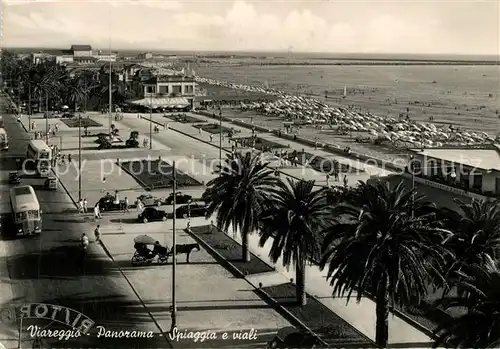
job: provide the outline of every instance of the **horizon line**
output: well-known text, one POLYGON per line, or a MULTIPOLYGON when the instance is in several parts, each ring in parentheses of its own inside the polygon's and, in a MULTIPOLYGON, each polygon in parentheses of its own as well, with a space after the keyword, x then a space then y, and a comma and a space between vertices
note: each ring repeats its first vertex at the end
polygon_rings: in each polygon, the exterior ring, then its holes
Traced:
MULTIPOLYGON (((349 55, 356 56, 361 55, 365 56, 390 55, 394 61, 399 56, 453 56, 480 57, 496 57, 496 60, 500 60, 500 54, 491 54, 455 53, 450 52, 442 53, 437 53, 433 52, 429 53, 415 52, 354 52, 356 51, 348 52, 294 51, 289 51, 284 49, 272 51, 270 50, 259 50, 255 49, 241 50, 217 49, 208 50, 186 49, 171 49, 135 48, 130 48, 116 47, 112 50, 116 52, 121 51, 143 52, 158 53, 162 52, 177 53, 258 53, 283 54, 293 56, 298 54, 319 55, 339 55, 343 58, 357 58, 355 57, 349 57, 349 55)), ((0 49, 31 49, 54 50, 67 50, 69 47, 35 46, 5 46, 1 45, 0 49)), ((89 45, 93 49, 104 50, 109 50, 109 47, 94 47, 93 45, 89 45)), ((70 44, 73 45, 87 45, 89 44, 70 44)), ((327 57, 331 59, 332 57, 327 57)))

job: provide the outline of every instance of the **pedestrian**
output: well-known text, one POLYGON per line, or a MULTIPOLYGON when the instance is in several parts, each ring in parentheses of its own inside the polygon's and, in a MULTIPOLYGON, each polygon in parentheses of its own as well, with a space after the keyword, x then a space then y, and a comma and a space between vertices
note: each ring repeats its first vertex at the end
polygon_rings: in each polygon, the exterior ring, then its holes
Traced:
POLYGON ((329 182, 330 176, 327 172, 326 177, 326 186, 329 186, 329 182))
POLYGON ((68 154, 68 162, 71 163, 72 159, 72 155, 70 154, 68 154))
POLYGON ((57 124, 54 126, 55 128, 56 133, 58 130, 58 125, 57 124))
POLYGON ((201 127, 199 127, 198 129, 199 131, 200 136, 201 135, 202 131, 201 127))
POLYGON ((143 206, 142 202, 139 198, 137 201, 137 203, 136 207, 138 212, 142 212, 143 206))
POLYGON ((129 202, 127 197, 125 197, 124 200, 124 213, 128 213, 129 212, 128 205, 129 207, 129 202))
POLYGON ((164 125, 164 129, 167 130, 169 129, 169 125, 167 121, 164 125))
POLYGON ((100 229, 100 225, 97 225, 97 226, 94 231, 95 241, 98 242, 100 241, 101 234, 100 229))
POLYGON ((347 187, 348 185, 348 180, 347 175, 344 175, 343 179, 344 187, 347 187))
POLYGON ((55 126, 52 130, 52 135, 54 138, 56 134, 56 130, 55 126))
POLYGON ((99 206, 99 203, 96 203, 95 207, 94 205, 94 215, 96 220, 100 219, 101 217, 99 206))
POLYGON ((34 121, 33 121, 31 125, 31 127, 34 131, 36 129, 36 125, 34 121))
POLYGON ((86 213, 88 212, 88 202, 86 198, 84 198, 83 201, 83 212, 86 213))
POLYGON ((84 250, 86 250, 89 244, 89 240, 85 233, 83 233, 81 237, 81 244, 84 250))
POLYGON ((209 137, 210 137, 210 142, 214 141, 213 140, 213 136, 211 133, 209 137))
POLYGON ((78 209, 79 213, 83 213, 83 201, 81 198, 78 202, 78 209))

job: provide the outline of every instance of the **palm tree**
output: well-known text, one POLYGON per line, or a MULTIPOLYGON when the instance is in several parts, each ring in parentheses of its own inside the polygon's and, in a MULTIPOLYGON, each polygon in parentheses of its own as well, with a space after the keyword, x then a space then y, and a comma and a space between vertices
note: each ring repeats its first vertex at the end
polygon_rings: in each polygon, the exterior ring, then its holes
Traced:
POLYGON ((414 195, 414 190, 407 190, 402 182, 392 189, 380 182, 372 184, 360 183, 359 195, 337 206, 332 212, 337 221, 328 229, 323 248, 322 268, 328 265, 327 277, 330 281, 334 293, 343 296, 347 293, 347 303, 355 290, 357 292, 356 299, 359 303, 365 293, 372 295, 376 303, 376 344, 385 347, 388 342, 388 323, 389 307, 413 304, 420 301, 427 293, 427 283, 440 274, 434 267, 444 260, 444 249, 435 242, 444 240, 443 234, 451 234, 435 225, 436 215, 429 203, 423 202, 423 197, 414 195))
POLYGON ((324 231, 331 217, 331 206, 327 203, 326 192, 325 188, 314 190, 314 181, 294 181, 287 179, 288 184, 281 183, 278 190, 261 216, 260 221, 260 245, 264 246, 270 237, 274 237, 269 256, 274 264, 283 256, 283 265, 288 269, 293 262, 296 274, 296 289, 297 301, 301 306, 306 304, 305 280, 306 272, 306 263, 308 258, 317 259, 320 255, 320 232, 324 231))
POLYGON ((459 200, 455 200, 462 213, 449 209, 443 210, 443 216, 441 217, 447 229, 454 233, 444 242, 444 246, 453 252, 455 257, 449 260, 446 267, 447 273, 450 277, 458 276, 457 271, 463 272, 467 274, 470 267, 480 266, 490 257, 497 261, 500 257, 500 201, 491 202, 473 200, 469 205, 459 200))
POLYGON ((257 229, 259 217, 265 202, 272 194, 273 190, 279 185, 280 181, 274 176, 273 171, 260 161, 260 155, 248 152, 244 154, 240 153, 228 154, 223 164, 218 166, 215 172, 220 175, 213 179, 207 184, 207 188, 203 195, 207 208, 208 216, 213 215, 217 210, 216 219, 218 229, 226 232, 231 225, 234 231, 239 230, 242 238, 242 260, 250 262, 250 254, 248 248, 248 235, 257 229))
POLYGON ((433 347, 437 347, 446 343, 452 343, 455 347, 472 348, 493 348, 500 340, 500 270, 497 262, 487 255, 483 264, 469 267, 469 275, 459 272, 460 276, 456 278, 457 282, 456 287, 464 291, 454 297, 447 297, 437 301, 436 305, 448 310, 453 308, 463 314, 439 326, 435 331, 438 338, 433 347))

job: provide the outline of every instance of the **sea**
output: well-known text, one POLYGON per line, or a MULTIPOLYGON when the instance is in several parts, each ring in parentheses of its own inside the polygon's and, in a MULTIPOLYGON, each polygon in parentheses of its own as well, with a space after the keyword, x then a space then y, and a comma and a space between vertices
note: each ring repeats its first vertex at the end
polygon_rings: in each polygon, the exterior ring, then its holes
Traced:
POLYGON ((494 65, 340 65, 254 65, 250 64, 226 66, 222 64, 218 65, 200 65, 192 67, 197 75, 242 84, 266 86, 281 89, 294 94, 301 94, 330 99, 341 98, 345 88, 347 93, 347 99, 352 105, 360 104, 375 114, 385 113, 395 117, 409 106, 416 111, 416 119, 425 120, 432 115, 434 121, 459 125, 469 129, 485 131, 496 135, 500 130, 500 65, 494 65))

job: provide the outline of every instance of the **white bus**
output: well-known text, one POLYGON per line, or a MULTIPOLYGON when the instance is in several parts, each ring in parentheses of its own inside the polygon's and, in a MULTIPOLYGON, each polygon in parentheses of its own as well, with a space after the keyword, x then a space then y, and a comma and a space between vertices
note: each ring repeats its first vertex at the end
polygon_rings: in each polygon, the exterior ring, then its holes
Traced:
POLYGON ((38 174, 44 177, 48 177, 51 167, 52 155, 52 151, 50 147, 42 140, 31 140, 29 144, 28 143, 26 158, 27 156, 27 165, 36 170, 38 174))
POLYGON ((6 130, 4 128, 0 128, 0 149, 3 150, 8 150, 9 148, 9 146, 7 134, 6 130))
POLYGON ((34 189, 30 186, 17 186, 10 189, 10 199, 12 210, 12 223, 13 223, 16 236, 40 234, 42 227, 42 222, 40 206, 34 189))

